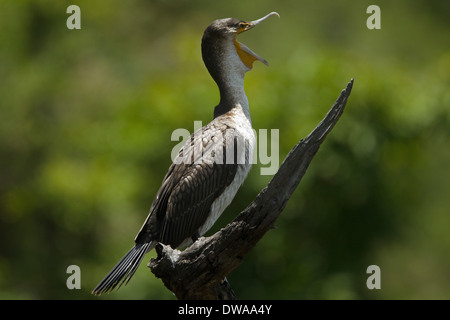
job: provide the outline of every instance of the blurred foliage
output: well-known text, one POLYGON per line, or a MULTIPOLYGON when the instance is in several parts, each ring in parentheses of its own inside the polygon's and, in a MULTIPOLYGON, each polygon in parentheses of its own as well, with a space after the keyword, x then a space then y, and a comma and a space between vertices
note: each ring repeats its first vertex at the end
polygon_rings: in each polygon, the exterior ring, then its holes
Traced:
MULTIPOLYGON (((368 1, 257 1, 144 1, 48 1, 0 0, 0 264, 0 299, 91 299, 90 291, 131 246, 170 162, 170 151, 179 142, 169 140, 174 128, 193 130, 193 120, 210 121, 219 94, 201 61, 200 42, 203 30, 213 19, 232 16, 252 21, 273 10, 281 15, 240 36, 240 40, 270 61, 270 68, 257 63, 245 79, 255 129, 280 129, 280 162, 296 142, 309 133, 323 117, 351 77, 356 80, 345 114, 323 145, 276 225, 228 278, 240 299, 450 299, 450 171, 449 124, 450 88, 450 4, 446 1, 376 1, 381 9, 381 30, 366 29, 368 1), (366 289, 366 268, 373 263, 381 267, 381 290, 366 289), (66 268, 73 263, 81 267, 82 290, 68 290, 66 268), (67 5, 80 5, 82 30, 66 29, 67 5)), ((173 295, 145 268, 147 257, 129 285, 104 298, 111 299, 174 299, 173 295)), ((256 164, 235 200, 214 228, 218 230, 240 212, 271 179, 259 174, 261 165, 256 164)))

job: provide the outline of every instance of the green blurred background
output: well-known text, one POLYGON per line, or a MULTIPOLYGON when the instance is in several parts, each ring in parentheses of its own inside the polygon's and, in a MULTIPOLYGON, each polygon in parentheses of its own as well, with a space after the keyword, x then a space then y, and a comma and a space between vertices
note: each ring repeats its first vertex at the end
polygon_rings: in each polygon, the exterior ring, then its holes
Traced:
MULTIPOLYGON (((279 129, 280 163, 295 144, 317 125, 350 79, 356 80, 344 115, 321 148, 276 224, 228 278, 240 299, 450 299, 450 124, 450 1, 415 0, 379 1, 240 1, 105 1, 0 0, 0 299, 99 299, 89 293, 131 246, 171 160, 170 151, 179 142, 169 140, 175 128, 193 129, 193 120, 210 121, 219 93, 201 60, 200 41, 204 29, 212 20, 231 16, 250 21, 277 10, 282 19, 273 18, 238 39, 271 62, 269 68, 257 62, 245 81, 255 129, 279 129), (72 3, 81 6, 81 30, 66 29, 67 7, 72 3), (381 7, 381 30, 368 30, 366 8, 373 3, 381 7), (381 290, 368 290, 366 268, 373 263, 381 268, 381 290), (81 268, 81 290, 66 289, 67 267, 74 264, 81 268)), ((148 254, 130 284, 101 299, 175 299, 146 266, 148 254)), ((257 163, 234 201, 210 233, 224 226, 246 207, 272 177, 262 176, 257 163)))

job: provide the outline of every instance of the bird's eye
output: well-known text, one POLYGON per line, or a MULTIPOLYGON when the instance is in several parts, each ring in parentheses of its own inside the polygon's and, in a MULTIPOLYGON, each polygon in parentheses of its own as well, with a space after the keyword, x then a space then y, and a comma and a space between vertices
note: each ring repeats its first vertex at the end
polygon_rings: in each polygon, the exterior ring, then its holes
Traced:
POLYGON ((246 28, 246 23, 242 22, 241 21, 238 25, 239 29, 243 29, 246 28))

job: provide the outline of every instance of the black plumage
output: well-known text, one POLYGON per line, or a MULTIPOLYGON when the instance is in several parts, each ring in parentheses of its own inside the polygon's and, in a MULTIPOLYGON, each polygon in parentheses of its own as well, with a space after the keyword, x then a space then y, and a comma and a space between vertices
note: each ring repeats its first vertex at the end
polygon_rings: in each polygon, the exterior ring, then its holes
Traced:
MULTIPOLYGON (((170 167, 157 194, 150 210, 150 214, 135 239, 136 243, 146 242, 156 240, 175 248, 179 247, 185 240, 193 236, 206 221, 211 209, 211 205, 232 181, 236 174, 238 165, 236 160, 226 164, 227 151, 225 139, 221 138, 226 127, 215 125, 221 121, 217 119, 201 129, 201 133, 195 133, 191 136, 191 140, 182 147, 177 158, 170 167), (198 153, 204 155, 200 158, 196 158, 193 151, 195 147, 199 147, 198 153), (212 150, 221 148, 220 152, 214 152, 214 156, 210 155, 212 150), (214 142, 212 137, 218 137, 222 141, 214 142), (217 155, 222 155, 222 160, 217 159, 217 155)), ((237 148, 237 143, 233 150, 237 148)))
POLYGON ((118 286, 119 287, 123 284, 128 282, 134 274, 141 262, 145 254, 152 243, 150 242, 148 243, 140 243, 135 245, 117 264, 107 275, 95 288, 92 293, 98 295, 109 292, 118 286))
POLYGON ((225 136, 234 136, 228 131, 227 135, 223 134, 227 127, 223 125, 217 125, 221 119, 216 119, 202 129, 200 133, 194 133, 189 141, 183 146, 174 162, 170 167, 152 204, 149 215, 135 239, 136 244, 117 264, 92 292, 97 295, 109 292, 127 282, 132 277, 146 252, 152 249, 157 242, 169 245, 173 248, 177 248, 185 242, 199 236, 199 228, 205 223, 211 210, 211 205, 233 180, 237 172, 238 162, 234 160, 237 156, 237 143, 233 145, 233 163, 226 163, 227 155, 226 141, 225 136), (194 148, 198 148, 200 157, 195 158, 194 148), (218 155, 222 156, 221 160, 214 158, 218 155), (220 148, 220 152, 210 152, 220 148), (214 142, 218 136, 220 141, 214 142))

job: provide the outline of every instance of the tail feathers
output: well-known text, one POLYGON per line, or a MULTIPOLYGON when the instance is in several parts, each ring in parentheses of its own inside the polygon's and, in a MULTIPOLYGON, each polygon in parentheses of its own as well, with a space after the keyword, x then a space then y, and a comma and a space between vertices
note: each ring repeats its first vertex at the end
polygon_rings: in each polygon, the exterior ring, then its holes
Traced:
POLYGON ((97 295, 108 293, 115 289, 116 287, 120 288, 124 282, 126 285, 134 274, 146 253, 151 245, 151 241, 150 243, 143 243, 137 244, 132 248, 128 252, 117 264, 106 276, 97 286, 92 292, 92 294, 97 295))

